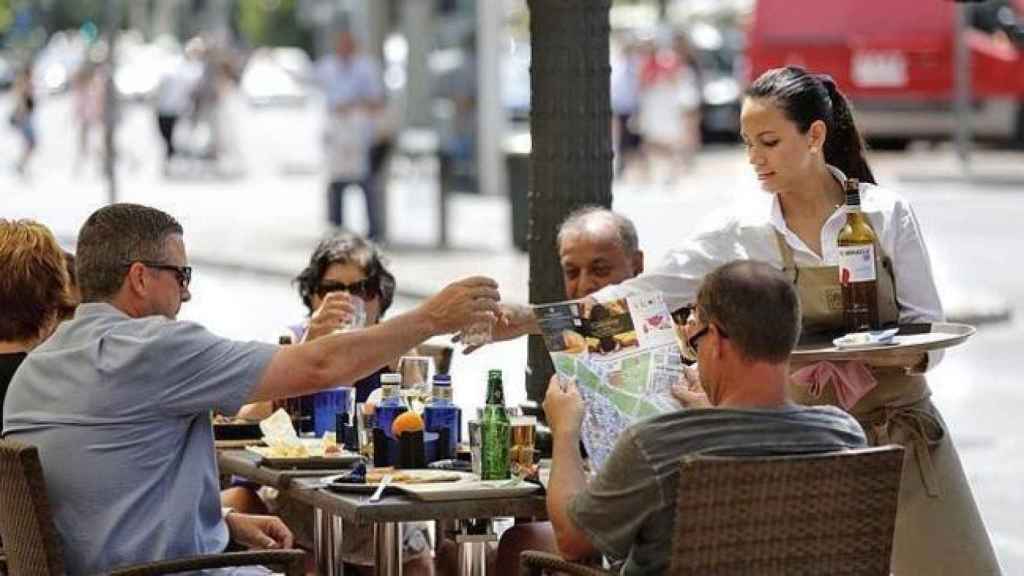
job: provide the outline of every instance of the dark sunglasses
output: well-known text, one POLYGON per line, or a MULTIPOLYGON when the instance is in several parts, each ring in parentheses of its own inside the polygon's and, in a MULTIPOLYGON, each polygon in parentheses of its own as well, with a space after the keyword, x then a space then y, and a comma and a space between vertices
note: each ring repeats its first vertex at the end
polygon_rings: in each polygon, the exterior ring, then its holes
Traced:
MULTIPOLYGON (((188 289, 191 281, 192 271, 192 266, 176 266, 167 264, 145 261, 137 261, 147 268, 170 271, 175 274, 179 285, 181 289, 188 289)), ((125 266, 130 266, 130 263, 125 266)))
MULTIPOLYGON (((698 360, 698 348, 700 339, 707 335, 711 324, 709 322, 696 332, 685 339, 685 345, 682 351, 684 359, 694 362, 698 360)), ((720 326, 716 324, 719 334, 723 337, 727 338, 728 336, 724 330, 720 326)))
POLYGON ((316 288, 316 294, 322 299, 328 294, 334 292, 346 292, 351 295, 365 299, 369 299, 377 295, 379 290, 379 282, 375 277, 371 277, 349 284, 331 281, 323 282, 316 288))

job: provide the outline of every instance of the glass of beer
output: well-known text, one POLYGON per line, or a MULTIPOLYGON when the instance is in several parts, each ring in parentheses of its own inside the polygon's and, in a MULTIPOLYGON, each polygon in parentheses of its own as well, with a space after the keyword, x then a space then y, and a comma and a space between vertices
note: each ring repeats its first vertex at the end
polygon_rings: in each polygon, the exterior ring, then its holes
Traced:
POLYGON ((510 438, 510 450, 511 468, 514 474, 519 473, 526 474, 534 464, 536 420, 534 416, 519 416, 511 417, 510 422, 511 433, 510 438))

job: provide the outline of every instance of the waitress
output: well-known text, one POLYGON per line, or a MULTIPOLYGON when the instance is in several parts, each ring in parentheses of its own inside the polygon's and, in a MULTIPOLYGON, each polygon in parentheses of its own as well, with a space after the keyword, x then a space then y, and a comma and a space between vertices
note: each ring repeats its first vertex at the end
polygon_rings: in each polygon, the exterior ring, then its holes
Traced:
MULTIPOLYGON (((876 186, 848 103, 830 77, 811 74, 796 66, 764 72, 747 90, 741 112, 741 132, 750 162, 765 193, 715 217, 679 249, 669 253, 661 268, 595 294, 599 301, 637 291, 661 291, 672 310, 691 304, 702 277, 721 264, 737 259, 756 259, 775 264, 793 277, 801 299, 805 331, 842 330, 842 317, 837 268, 837 236, 845 223, 844 186, 847 177, 861 180, 862 209, 878 237, 878 285, 881 320, 905 323, 942 322, 943 316, 927 250, 915 215, 908 202, 890 190, 876 186)), ((942 354, 933 352, 901 356, 865 366, 842 362, 821 368, 840 372, 846 390, 823 389, 813 376, 819 367, 808 367, 800 373, 812 386, 793 384, 793 398, 800 403, 838 403, 858 419, 873 444, 898 443, 906 448, 892 562, 894 574, 1000 574, 1000 569, 944 421, 932 401, 923 372, 937 364, 942 354)))

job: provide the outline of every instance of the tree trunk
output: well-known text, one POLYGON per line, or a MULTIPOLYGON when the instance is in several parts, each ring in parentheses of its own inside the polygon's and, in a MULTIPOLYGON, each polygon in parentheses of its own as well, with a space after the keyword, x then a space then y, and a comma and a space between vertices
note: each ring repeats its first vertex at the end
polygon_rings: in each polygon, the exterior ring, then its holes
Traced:
MULTIPOLYGON (((556 244, 557 227, 571 211, 584 205, 611 206, 612 159, 611 134, 609 40, 609 0, 529 0, 531 48, 531 133, 532 143, 529 203, 530 303, 564 301, 565 296, 556 244)), ((527 381, 528 398, 541 402, 553 368, 541 337, 530 338, 528 360, 531 371, 527 381)))

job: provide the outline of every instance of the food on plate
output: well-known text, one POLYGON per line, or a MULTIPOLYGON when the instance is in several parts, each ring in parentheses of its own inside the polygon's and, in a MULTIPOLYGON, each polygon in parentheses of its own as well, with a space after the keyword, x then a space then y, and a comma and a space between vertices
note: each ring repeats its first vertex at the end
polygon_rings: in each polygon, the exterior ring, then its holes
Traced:
POLYGON ((406 432, 415 432, 424 430, 424 421, 414 410, 408 410, 397 417, 393 420, 391 431, 393 436, 397 438, 406 432))
POLYGON ((306 458, 312 455, 306 445, 299 443, 279 443, 281 444, 271 445, 261 451, 266 456, 272 458, 306 458))
POLYGON ((380 483, 384 476, 391 475, 391 483, 408 484, 417 484, 443 482, 454 482, 464 478, 459 473, 441 470, 402 470, 391 467, 381 467, 366 471, 365 478, 366 483, 375 484, 380 483))

